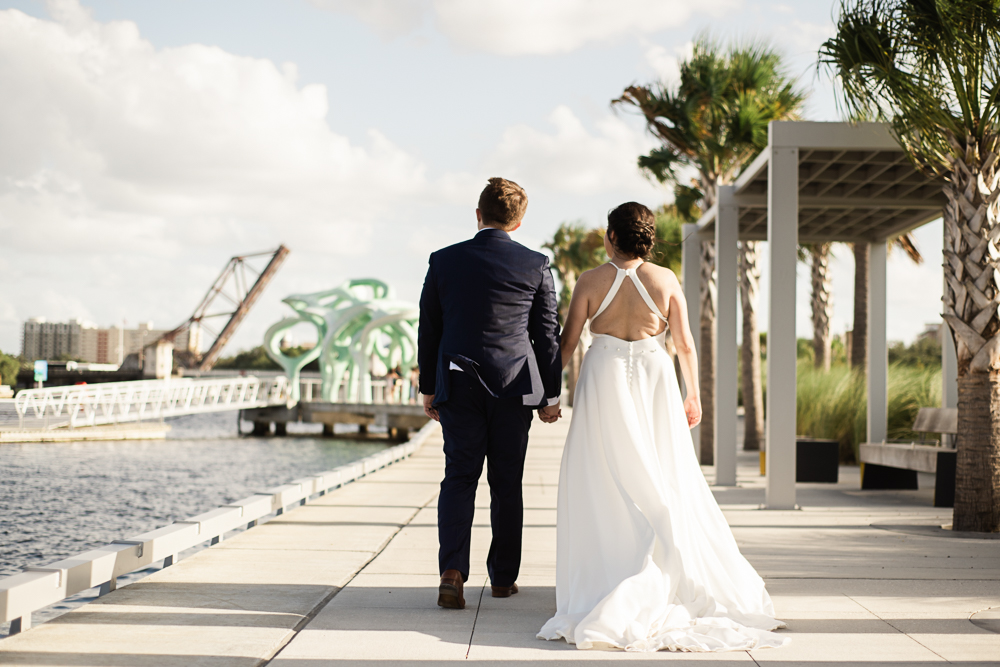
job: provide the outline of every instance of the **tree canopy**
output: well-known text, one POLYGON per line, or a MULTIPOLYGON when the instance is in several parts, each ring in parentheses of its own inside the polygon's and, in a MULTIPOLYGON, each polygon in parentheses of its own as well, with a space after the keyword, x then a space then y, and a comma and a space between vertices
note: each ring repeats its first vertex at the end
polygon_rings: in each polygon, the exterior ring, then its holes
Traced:
POLYGON ((689 210, 689 204, 704 198, 707 207, 714 203, 716 183, 731 181, 740 169, 767 145, 769 121, 795 117, 806 95, 784 71, 780 53, 765 42, 752 41, 725 48, 705 34, 696 39, 691 56, 680 63, 680 78, 677 86, 662 84, 628 86, 612 106, 634 106, 645 118, 649 130, 662 144, 637 160, 640 168, 659 181, 677 185, 675 194, 682 213, 689 210), (698 181, 690 186, 682 180, 685 167, 698 171, 698 181))
POLYGON ((842 103, 850 118, 890 122, 904 148, 917 165, 936 174, 952 170, 952 159, 965 156, 967 139, 995 141, 995 128, 1000 110, 1000 3, 996 0, 852 0, 841 4, 836 34, 821 46, 818 63, 832 71, 843 90, 842 103))

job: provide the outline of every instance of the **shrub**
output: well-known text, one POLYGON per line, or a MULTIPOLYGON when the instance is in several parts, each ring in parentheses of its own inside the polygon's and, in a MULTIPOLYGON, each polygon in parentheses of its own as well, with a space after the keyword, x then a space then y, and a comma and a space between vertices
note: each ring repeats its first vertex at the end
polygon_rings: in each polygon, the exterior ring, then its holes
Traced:
MULTIPOLYGON (((841 462, 848 463, 857 461, 859 444, 865 440, 867 413, 866 387, 863 375, 838 364, 828 372, 816 371, 809 360, 803 359, 798 363, 797 378, 797 433, 803 436, 838 440, 840 444, 841 462)), ((888 440, 915 440, 920 436, 912 431, 912 424, 920 407, 940 407, 941 395, 941 368, 925 368, 893 364, 889 366, 888 440)))

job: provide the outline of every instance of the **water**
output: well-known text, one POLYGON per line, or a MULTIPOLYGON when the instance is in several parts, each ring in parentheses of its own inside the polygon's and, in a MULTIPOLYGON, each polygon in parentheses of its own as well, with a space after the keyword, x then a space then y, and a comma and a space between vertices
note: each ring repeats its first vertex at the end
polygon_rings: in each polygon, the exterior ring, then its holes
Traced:
POLYGON ((342 465, 386 448, 386 441, 324 439, 302 431, 321 428, 317 425, 288 425, 300 432, 284 438, 238 437, 235 412, 186 416, 169 421, 173 429, 166 440, 140 441, 7 444, 0 446, 0 576, 16 573, 28 566, 41 566, 84 551, 181 520, 267 488, 342 465))

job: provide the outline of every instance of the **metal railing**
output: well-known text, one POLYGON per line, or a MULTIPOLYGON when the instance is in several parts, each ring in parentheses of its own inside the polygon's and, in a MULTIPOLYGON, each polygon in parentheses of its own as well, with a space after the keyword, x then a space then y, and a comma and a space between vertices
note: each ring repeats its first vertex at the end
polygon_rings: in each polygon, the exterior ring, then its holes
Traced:
MULTIPOLYGON (((412 404, 417 402, 415 397, 411 398, 411 386, 409 382, 398 381, 391 383, 386 380, 371 380, 371 404, 412 404)), ((300 396, 302 401, 307 402, 319 401, 321 396, 322 380, 315 378, 304 378, 300 381, 300 396)), ((334 402, 343 403, 348 403, 348 388, 342 385, 334 402)))
POLYGON ((273 514, 280 515, 290 506, 307 504, 310 500, 410 456, 436 427, 436 422, 430 422, 407 442, 326 472, 297 479, 287 484, 264 490, 245 498, 173 524, 39 567, 28 567, 21 573, 0 578, 0 623, 11 622, 10 635, 31 628, 32 613, 83 591, 99 586, 102 595, 116 589, 117 577, 146 568, 162 560, 165 568, 175 562, 181 552, 208 542, 212 546, 222 541, 226 532, 258 525, 259 520, 273 514))
POLYGON ((290 385, 287 377, 260 378, 256 376, 222 378, 177 378, 128 382, 103 383, 22 390, 13 400, 20 427, 49 428, 103 425, 157 420, 168 417, 285 404, 290 398, 290 385))

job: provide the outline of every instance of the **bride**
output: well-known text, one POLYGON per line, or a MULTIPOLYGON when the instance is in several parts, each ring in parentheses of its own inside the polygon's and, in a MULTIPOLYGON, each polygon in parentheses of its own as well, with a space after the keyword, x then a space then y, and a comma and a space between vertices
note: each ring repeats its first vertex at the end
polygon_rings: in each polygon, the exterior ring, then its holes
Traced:
POLYGON ((557 527, 557 613, 539 630, 539 639, 563 639, 579 648, 622 648, 629 651, 718 651, 781 646, 789 640, 771 631, 785 626, 777 619, 761 578, 744 558, 698 466, 689 429, 701 419, 696 356, 680 285, 673 272, 641 260, 653 249, 655 226, 652 211, 637 203, 625 203, 609 213, 605 247, 612 261, 581 275, 574 290, 561 344, 564 367, 578 344, 584 324, 589 318, 594 341, 586 354, 576 389, 574 410, 561 465, 557 527), (663 342, 669 322, 688 393, 683 403, 670 356, 663 342))

